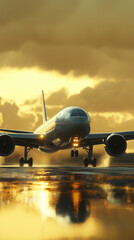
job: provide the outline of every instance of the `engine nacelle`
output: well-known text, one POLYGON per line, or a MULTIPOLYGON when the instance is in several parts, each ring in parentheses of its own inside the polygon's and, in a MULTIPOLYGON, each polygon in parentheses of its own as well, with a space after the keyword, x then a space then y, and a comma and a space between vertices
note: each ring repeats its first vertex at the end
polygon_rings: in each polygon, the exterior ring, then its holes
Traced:
POLYGON ((124 153, 125 153, 127 147, 127 143, 125 138, 124 137, 124 136, 117 134, 111 134, 111 135, 107 137, 105 144, 106 145, 105 149, 107 153, 111 156, 116 157, 122 155, 124 153))
POLYGON ((13 153, 15 148, 15 144, 14 139, 10 136, 6 134, 2 135, 0 137, 0 156, 8 156, 13 153))

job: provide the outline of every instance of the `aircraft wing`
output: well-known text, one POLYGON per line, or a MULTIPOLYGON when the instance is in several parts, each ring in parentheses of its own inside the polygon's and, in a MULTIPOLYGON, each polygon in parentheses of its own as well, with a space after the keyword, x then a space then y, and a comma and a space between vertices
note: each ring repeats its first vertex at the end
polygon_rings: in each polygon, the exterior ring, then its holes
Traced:
POLYGON ((80 144, 83 148, 83 146, 95 145, 104 144, 106 139, 108 139, 106 138, 112 134, 118 134, 122 136, 125 136, 123 137, 127 140, 133 140, 134 138, 134 131, 125 131, 127 132, 123 132, 107 133, 97 133, 89 134, 86 138, 81 140, 80 144))
POLYGON ((5 129, 0 129, 0 131, 5 132, 18 133, 27 133, 32 134, 34 132, 25 131, 21 130, 17 130, 5 129))
POLYGON ((25 133, 4 133, 0 132, 0 135, 6 135, 10 136, 14 139, 15 143, 15 145, 21 146, 25 146, 29 147, 38 148, 39 146, 43 146, 45 142, 45 135, 41 134, 25 133))

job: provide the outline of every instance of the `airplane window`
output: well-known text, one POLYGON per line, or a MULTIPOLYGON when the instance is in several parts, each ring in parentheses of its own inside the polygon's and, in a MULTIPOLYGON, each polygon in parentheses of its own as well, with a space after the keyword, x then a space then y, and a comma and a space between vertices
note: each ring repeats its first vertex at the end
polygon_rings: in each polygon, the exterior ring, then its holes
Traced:
POLYGON ((78 111, 77 110, 73 110, 71 113, 71 117, 78 116, 78 111))
POLYGON ((86 117, 87 116, 85 112, 81 110, 79 110, 79 116, 85 116, 86 117))
POLYGON ((85 112, 83 110, 75 109, 73 111, 72 109, 71 116, 72 117, 77 116, 86 117, 87 116, 85 112))

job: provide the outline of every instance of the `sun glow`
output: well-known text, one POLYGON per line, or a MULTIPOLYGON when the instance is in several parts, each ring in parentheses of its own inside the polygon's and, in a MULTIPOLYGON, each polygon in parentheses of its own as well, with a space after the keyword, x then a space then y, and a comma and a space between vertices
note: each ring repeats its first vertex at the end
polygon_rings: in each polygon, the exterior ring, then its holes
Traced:
POLYGON ((43 133, 42 135, 41 133, 40 138, 43 139, 44 137, 43 133))
POLYGON ((0 90, 0 96, 7 98, 7 97, 16 101, 20 103, 24 102, 26 99, 38 97, 43 88, 46 96, 52 93, 53 92, 65 87, 69 90, 69 94, 71 94, 79 92, 84 88, 88 86, 93 87, 94 85, 93 81, 87 76, 76 77, 71 73, 64 75, 61 74, 55 71, 41 71, 40 69, 36 68, 27 69, 25 68, 21 69, 13 68, 2 68, 0 72, 1 87, 0 90), (71 82, 71 86, 70 88, 70 84, 71 82))
POLYGON ((55 217, 55 213, 54 209, 51 208, 49 202, 49 191, 45 189, 43 189, 47 186, 43 183, 41 183, 39 195, 39 200, 38 198, 39 202, 38 201, 37 205, 39 208, 41 212, 43 220, 48 217, 55 217))

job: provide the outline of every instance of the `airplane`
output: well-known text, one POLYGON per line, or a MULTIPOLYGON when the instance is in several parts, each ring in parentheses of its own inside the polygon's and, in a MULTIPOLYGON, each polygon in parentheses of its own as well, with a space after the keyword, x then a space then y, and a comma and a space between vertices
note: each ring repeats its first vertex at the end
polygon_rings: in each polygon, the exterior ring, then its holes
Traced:
POLYGON ((67 149, 71 149, 71 157, 78 157, 79 155, 78 148, 82 147, 87 153, 87 157, 83 161, 85 168, 90 164, 94 167, 96 167, 96 158, 92 158, 93 152, 93 145, 104 144, 106 152, 111 156, 116 157, 124 154, 127 148, 127 140, 131 140, 134 139, 134 131, 119 132, 111 133, 90 133, 90 127, 91 119, 88 113, 82 108, 74 106, 65 108, 59 112, 53 117, 48 120, 47 119, 46 109, 44 96, 44 92, 42 90, 43 119, 43 124, 37 128, 34 132, 6 129, 0 129, 0 156, 7 156, 11 155, 14 151, 16 145, 24 147, 24 156, 19 161, 19 166, 22 167, 27 163, 29 167, 33 167, 33 158, 28 158, 28 153, 34 148, 35 148, 42 152, 47 153, 53 153, 62 150, 67 149))

